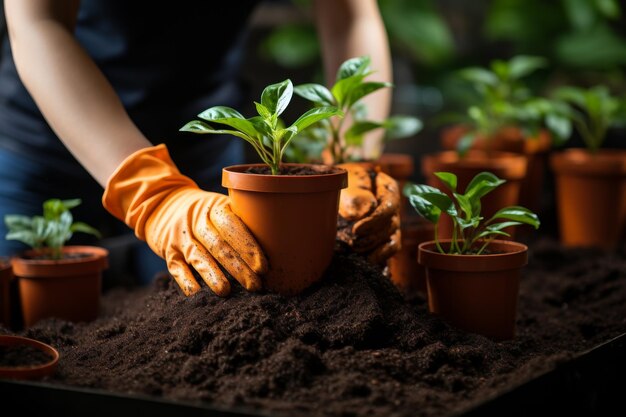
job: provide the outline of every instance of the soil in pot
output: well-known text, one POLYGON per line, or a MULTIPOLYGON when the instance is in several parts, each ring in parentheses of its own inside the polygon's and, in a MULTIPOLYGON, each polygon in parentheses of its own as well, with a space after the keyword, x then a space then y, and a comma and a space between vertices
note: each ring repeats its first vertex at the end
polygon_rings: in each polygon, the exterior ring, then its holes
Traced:
POLYGON ((97 321, 80 325, 58 320, 44 320, 25 333, 59 347, 64 358, 52 383, 132 394, 144 394, 173 399, 205 401, 214 405, 247 407, 276 415, 301 416, 410 416, 447 416, 456 414, 562 362, 576 354, 626 331, 626 252, 608 253, 583 249, 565 250, 551 240, 530 243, 530 259, 521 279, 516 339, 498 343, 480 336, 459 331, 428 312, 424 298, 406 304, 389 281, 357 257, 336 255, 324 279, 301 296, 288 298, 273 294, 249 294, 234 286, 232 296, 223 300, 206 290, 188 299, 182 296, 170 278, 158 279, 152 287, 134 291, 112 290, 103 298, 103 313, 97 321))
POLYGON ((51 346, 34 339, 24 337, 8 335, 0 335, 0 378, 21 379, 36 379, 48 376, 55 372, 59 356, 58 351, 51 346))

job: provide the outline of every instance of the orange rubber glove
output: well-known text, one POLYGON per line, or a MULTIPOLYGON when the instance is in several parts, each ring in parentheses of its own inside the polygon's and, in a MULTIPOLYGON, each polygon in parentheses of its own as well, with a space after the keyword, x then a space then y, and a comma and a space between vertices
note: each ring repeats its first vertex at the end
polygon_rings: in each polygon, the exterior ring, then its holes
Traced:
POLYGON ((245 225, 230 209, 227 196, 201 190, 194 181, 180 173, 170 157, 164 144, 140 150, 129 156, 110 177, 102 199, 104 207, 112 214, 133 229, 138 238, 147 242, 152 250, 166 261, 168 269, 186 296, 199 292, 200 286, 192 274, 191 265, 216 295, 225 296, 230 293, 230 283, 220 269, 220 265, 244 287, 251 292, 262 288, 259 276, 267 272, 267 261, 260 247, 245 225))
POLYGON ((376 264, 383 264, 400 249, 400 196, 397 183, 394 179, 376 168, 369 169, 361 163, 345 163, 338 166, 348 170, 348 187, 342 190, 339 204, 340 226, 338 230, 337 238, 347 244, 356 252, 366 255, 370 262, 376 264))

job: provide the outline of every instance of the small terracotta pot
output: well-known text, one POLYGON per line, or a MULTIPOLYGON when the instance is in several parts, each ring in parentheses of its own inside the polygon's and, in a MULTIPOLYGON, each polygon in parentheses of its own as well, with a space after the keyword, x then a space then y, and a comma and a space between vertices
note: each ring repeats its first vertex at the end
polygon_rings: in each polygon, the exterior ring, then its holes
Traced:
POLYGON ((11 283, 13 276, 11 265, 9 259, 0 259, 0 323, 7 328, 11 328, 12 322, 11 312, 12 307, 11 292, 11 283))
POLYGON ((26 251, 22 257, 16 257, 12 259, 13 272, 18 279, 24 324, 28 328, 43 318, 54 317, 75 322, 88 321, 94 320, 98 316, 101 291, 101 283, 102 271, 108 267, 108 253, 104 248, 89 246, 67 246, 62 249, 66 258, 60 260, 38 259, 29 259, 38 253, 34 251, 26 251), (78 255, 85 255, 81 257, 74 257, 78 255))
POLYGON ((13 347, 32 347, 42 352, 51 358, 50 360, 42 364, 27 366, 17 366, 13 367, 5 366, 0 366, 0 378, 4 378, 24 380, 30 380, 43 378, 52 375, 56 370, 59 358, 59 353, 56 349, 49 345, 36 340, 24 337, 7 335, 0 335, 0 346, 13 347))
MULTIPOLYGON (((526 173, 527 161, 526 156, 503 152, 492 152, 489 156, 485 151, 471 150, 462 159, 456 151, 448 151, 422 156, 422 171, 429 185, 436 187, 451 195, 441 180, 434 176, 434 172, 451 172, 457 175, 457 190, 462 193, 474 176, 483 171, 489 171, 507 182, 494 190, 481 199, 482 207, 482 216, 488 219, 500 209, 509 206, 518 205, 518 201, 521 183, 526 173)), ((438 230, 438 235, 440 239, 452 238, 453 224, 451 219, 445 212, 440 218, 438 230)), ((505 229, 513 239, 515 232, 514 227, 505 229)))
POLYGON ((228 189, 231 207, 234 213, 242 219, 262 247, 268 259, 270 270, 264 278, 264 288, 285 295, 296 295, 320 279, 332 259, 336 233, 340 191, 347 186, 347 172, 339 168, 317 165, 307 165, 318 172, 333 171, 318 175, 265 175, 246 173, 249 168, 263 166, 251 164, 226 167, 222 172, 222 185, 228 189))
POLYGON ((388 263, 391 280, 402 293, 408 297, 412 297, 420 293, 426 295, 426 281, 424 268, 418 264, 417 259, 418 246, 419 244, 433 239, 434 227, 431 223, 419 218, 403 218, 401 229, 401 247, 400 251, 390 258, 388 263))
MULTIPOLYGON (((543 190, 545 174, 548 163, 548 156, 552 146, 552 137, 546 129, 541 129, 536 137, 526 137, 520 128, 510 126, 502 129, 489 143, 483 138, 477 138, 471 149, 486 150, 488 146, 492 151, 507 152, 525 155, 527 159, 527 167, 526 174, 522 180, 520 187, 519 204, 535 212, 539 212, 541 208, 541 198, 543 190)), ((441 143, 444 150, 456 150, 457 143, 469 129, 466 125, 455 125, 443 130, 441 134, 441 143)))
POLYGON ((398 187, 401 194, 401 208, 400 213, 401 217, 407 217, 412 211, 408 199, 403 195, 402 191, 406 183, 413 174, 414 170, 414 160, 412 156, 408 154, 394 153, 383 153, 375 163, 380 167, 381 171, 395 179, 398 183, 398 187))
MULTIPOLYGON (((419 245, 418 262, 426 268, 427 286, 430 312, 441 316, 455 326, 465 331, 481 334, 495 340, 506 340, 514 337, 518 294, 521 268, 527 264, 527 246, 516 242, 497 240, 491 243, 488 248, 492 254, 482 255, 451 255, 439 253, 433 240, 419 245)), ((449 239, 440 242, 445 250, 449 244, 449 239)))
POLYGON ((555 173, 556 181, 557 205, 562 245, 569 246, 596 247, 613 250, 624 236, 626 225, 626 150, 614 149, 604 149, 592 154, 584 149, 569 149, 552 155, 551 166, 555 173))

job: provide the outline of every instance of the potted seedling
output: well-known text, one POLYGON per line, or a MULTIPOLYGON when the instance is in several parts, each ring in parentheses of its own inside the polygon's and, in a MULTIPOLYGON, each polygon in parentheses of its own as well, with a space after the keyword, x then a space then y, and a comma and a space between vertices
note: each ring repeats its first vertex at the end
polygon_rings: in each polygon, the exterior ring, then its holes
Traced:
POLYGON ((70 210, 82 202, 78 199, 67 200, 51 199, 43 203, 43 215, 30 217, 18 214, 6 215, 4 219, 8 230, 6 239, 21 241, 32 248, 11 259, 13 272, 17 278, 22 308, 24 325, 28 327, 45 318, 56 317, 76 322, 93 320, 98 316, 102 271, 107 267, 108 255, 105 249, 93 246, 65 246, 75 231, 99 236, 99 231, 82 222, 74 222, 70 210))
POLYGON ((435 225, 434 239, 419 245, 418 262, 426 268, 429 310, 433 313, 440 315, 459 328, 498 340, 514 338, 520 270, 527 262, 527 247, 520 243, 496 238, 510 236, 505 229, 524 224, 538 228, 540 223, 536 214, 521 206, 503 207, 490 217, 483 217, 481 210, 481 199, 506 182, 489 172, 482 172, 475 176, 461 194, 456 175, 448 172, 436 172, 435 176, 441 180, 451 195, 429 185, 408 184, 403 191, 419 215, 435 225), (453 233, 451 239, 440 239, 436 231, 441 213, 447 213, 453 220, 453 233))
POLYGON ((554 97, 568 105, 568 115, 573 125, 585 144, 587 148, 572 148, 552 155, 551 165, 556 175, 556 187, 558 214, 560 225, 561 242, 568 246, 593 246, 609 249, 614 248, 623 237, 626 224, 626 149, 602 149, 608 130, 612 127, 626 124, 626 99, 612 96, 605 86, 597 86, 587 89, 572 87, 562 87, 554 92, 554 97))
POLYGON ((341 116, 342 112, 334 106, 317 107, 306 112, 288 127, 284 127, 279 118, 290 102, 293 94, 293 86, 290 80, 267 86, 262 92, 261 101, 255 104, 258 115, 247 119, 234 109, 221 106, 209 108, 197 116, 201 119, 189 122, 180 130, 203 134, 229 134, 240 138, 251 144, 264 163, 232 166, 223 169, 222 185, 228 189, 231 208, 244 222, 261 245, 269 261, 269 271, 263 279, 265 288, 286 295, 297 294, 321 278, 332 257, 336 231, 337 214, 340 191, 347 186, 347 173, 344 169, 316 164, 282 164, 283 155, 296 134, 316 122, 332 116, 341 116))
POLYGON ((465 185, 478 172, 485 170, 507 179, 507 185, 491 196, 506 192, 510 195, 507 200, 496 202, 486 201, 486 214, 494 214, 493 208, 520 203, 535 210, 539 208, 547 155, 553 141, 561 141, 569 134, 567 120, 555 105, 543 97, 534 96, 523 79, 547 64, 543 58, 528 56, 517 56, 507 61, 493 60, 488 67, 470 67, 459 71, 460 78, 471 87, 473 95, 471 103, 464 113, 446 116, 455 122, 451 127, 443 130, 441 138, 443 148, 449 152, 426 156, 423 165, 423 171, 430 179, 431 184, 441 186, 431 172, 440 171, 455 171, 459 176, 459 181, 465 185), (524 161, 519 155, 526 156, 524 161))

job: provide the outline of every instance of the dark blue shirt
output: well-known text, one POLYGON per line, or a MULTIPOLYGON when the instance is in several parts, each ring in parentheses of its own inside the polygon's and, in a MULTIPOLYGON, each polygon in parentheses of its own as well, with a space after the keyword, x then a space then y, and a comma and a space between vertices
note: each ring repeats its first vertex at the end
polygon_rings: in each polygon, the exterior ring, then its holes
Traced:
MULTIPOLYGON (((174 3, 166 3, 124 0, 82 0, 75 34, 77 39, 103 72, 119 95, 130 116, 146 136, 155 143, 166 142, 172 154, 183 153, 190 143, 211 143, 205 134, 201 139, 177 132, 179 128, 205 108, 215 105, 240 106, 243 93, 238 77, 238 68, 243 56, 242 49, 247 21, 258 0, 244 0, 221 2, 205 0, 179 0, 174 3)), ((19 152, 34 153, 61 160, 71 158, 68 152, 49 127, 18 77, 7 39, 0 60, 0 146, 19 152)), ((217 152, 232 139, 222 140, 216 137, 211 152, 217 152)))

